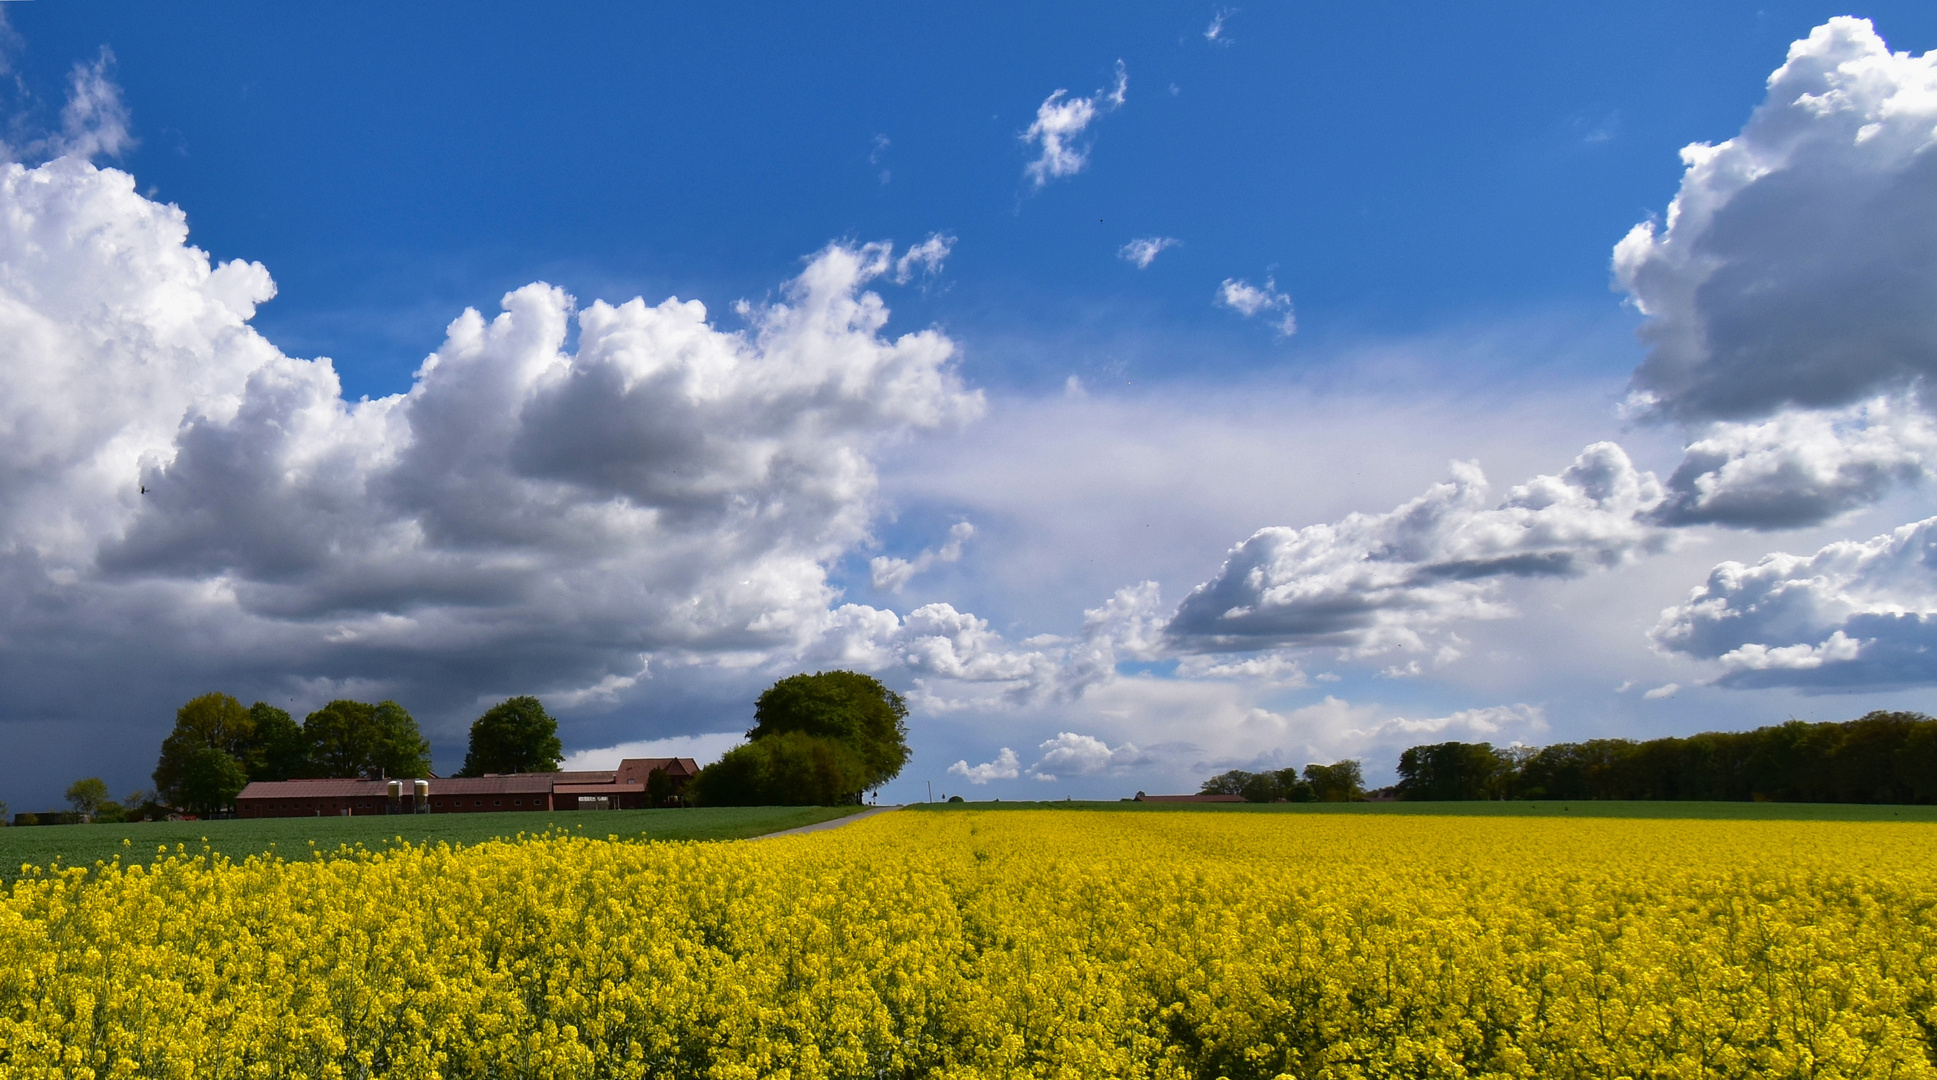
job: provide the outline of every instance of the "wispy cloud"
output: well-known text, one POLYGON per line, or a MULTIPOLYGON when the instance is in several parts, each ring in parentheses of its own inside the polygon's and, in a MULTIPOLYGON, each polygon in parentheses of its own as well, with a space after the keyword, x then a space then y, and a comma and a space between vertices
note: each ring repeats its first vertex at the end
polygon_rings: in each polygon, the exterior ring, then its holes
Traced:
POLYGON ((1146 237, 1131 240, 1119 250, 1119 257, 1133 264, 1139 269, 1146 269, 1163 250, 1181 245, 1181 241, 1170 237, 1146 237))
POLYGON ((1228 19, 1239 12, 1236 8, 1220 8, 1215 12, 1211 21, 1203 33, 1204 38, 1213 45, 1228 46, 1232 40, 1229 36, 1226 28, 1228 19))
POLYGON ((1291 298, 1278 291, 1274 279, 1268 278, 1263 288, 1256 287, 1241 279, 1226 279, 1221 284, 1215 298, 1216 303, 1236 311, 1246 319, 1263 314, 1275 317, 1269 320, 1281 336, 1290 336, 1296 332, 1297 326, 1291 298))
POLYGON ((1069 98, 1065 89, 1057 89, 1038 107, 1036 119, 1021 138, 1026 144, 1040 148, 1039 155, 1025 166, 1024 174, 1038 190, 1053 179, 1074 175, 1086 167, 1090 147, 1081 137, 1097 117, 1122 107, 1127 99, 1127 68, 1121 59, 1116 65, 1116 76, 1113 86, 1088 97, 1069 98))
POLYGON ((914 576, 937 564, 958 562, 961 557, 965 541, 973 537, 975 532, 973 525, 968 522, 959 522, 950 529, 948 541, 938 549, 926 549, 912 560, 886 556, 876 557, 870 562, 873 587, 898 593, 914 576))
POLYGON ((918 275, 924 278, 932 277, 939 273, 943 263, 951 253, 957 238, 951 235, 935 233, 922 242, 911 247, 895 260, 893 278, 897 284, 906 284, 918 275))

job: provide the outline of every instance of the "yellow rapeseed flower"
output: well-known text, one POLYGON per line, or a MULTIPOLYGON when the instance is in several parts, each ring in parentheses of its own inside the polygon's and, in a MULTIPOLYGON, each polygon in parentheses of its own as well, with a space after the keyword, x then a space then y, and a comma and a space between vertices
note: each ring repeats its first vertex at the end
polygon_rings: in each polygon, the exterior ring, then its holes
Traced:
POLYGON ((1937 1079, 1937 829, 1926 825, 1158 813, 959 812, 889 814, 831 832, 751 843, 624 843, 562 831, 463 848, 407 846, 291 861, 175 851, 148 865, 33 869, 0 895, 0 1078, 440 1077, 967 1078, 1789 1077, 1937 1079))

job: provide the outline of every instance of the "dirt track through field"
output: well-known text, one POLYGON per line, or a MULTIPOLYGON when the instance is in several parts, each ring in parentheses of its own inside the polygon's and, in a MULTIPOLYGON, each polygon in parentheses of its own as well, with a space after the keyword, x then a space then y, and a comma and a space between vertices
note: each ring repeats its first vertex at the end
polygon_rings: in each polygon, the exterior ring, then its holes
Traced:
POLYGON ((899 805, 872 807, 859 813, 822 822, 750 838, 756 840, 775 838, 815 832, 834 828, 856 822, 880 814, 901 809, 899 805))

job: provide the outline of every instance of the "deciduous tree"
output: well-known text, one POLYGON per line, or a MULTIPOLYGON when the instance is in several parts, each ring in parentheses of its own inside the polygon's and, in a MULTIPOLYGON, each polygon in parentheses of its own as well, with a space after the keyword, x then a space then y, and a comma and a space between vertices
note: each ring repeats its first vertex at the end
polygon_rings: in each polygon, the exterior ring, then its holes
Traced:
POLYGON ((870 676, 842 669, 809 675, 801 674, 782 679, 760 696, 755 707, 756 724, 747 737, 755 741, 782 733, 797 732, 843 744, 859 759, 863 769, 855 792, 885 784, 900 772, 908 757, 905 703, 901 696, 870 676))
POLYGON ((488 774, 557 772, 563 753, 555 719, 550 716, 538 698, 530 696, 508 698, 484 713, 471 726, 467 755, 459 776, 473 777, 488 774))
POLYGON ((177 785, 176 805, 197 814, 207 815, 229 808, 249 780, 246 772, 233 756, 216 748, 202 747, 190 752, 183 761, 177 785))
POLYGON ((189 759, 201 751, 211 750, 228 756, 246 776, 249 762, 259 756, 260 748, 256 740, 256 721, 249 711, 230 695, 212 692, 194 698, 178 709, 174 727, 163 743, 153 777, 159 795, 172 806, 190 806, 183 780, 189 759))
POLYGON ((793 730, 760 737, 727 752, 721 760, 703 769, 692 785, 692 795, 702 805, 834 805, 853 802, 862 789, 866 766, 846 744, 793 730))
POLYGON ((1346 802, 1361 799, 1364 794, 1361 763, 1350 758, 1329 765, 1309 764, 1304 769, 1304 779, 1311 787, 1314 798, 1322 802, 1346 802))
POLYGON ((373 705, 342 699, 331 702, 306 717, 302 728, 309 747, 310 770, 327 777, 410 778, 429 775, 429 747, 409 713, 392 700, 373 705))
POLYGON ((243 761, 251 780, 278 781, 310 775, 309 747, 302 728, 284 709, 262 702, 257 702, 248 709, 254 724, 254 753, 243 761))
POLYGON ((75 781, 66 789, 65 797, 74 811, 87 821, 94 820, 104 805, 109 803, 108 790, 104 781, 96 776, 75 781))

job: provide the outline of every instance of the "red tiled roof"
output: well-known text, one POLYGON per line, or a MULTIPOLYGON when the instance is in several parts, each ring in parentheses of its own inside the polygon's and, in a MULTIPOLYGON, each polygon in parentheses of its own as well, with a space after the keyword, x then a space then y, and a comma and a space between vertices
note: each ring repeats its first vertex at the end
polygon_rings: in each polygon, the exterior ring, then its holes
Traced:
MULTIPOLYGON (((238 795, 236 799, 349 798, 387 797, 387 781, 352 778, 327 778, 251 782, 238 795)), ((410 783, 405 780, 407 791, 410 783)))
POLYGON ((622 784, 628 781, 633 781, 642 786, 646 783, 650 773, 655 770, 664 770, 670 778, 691 777, 699 771, 694 758, 662 758, 623 759, 616 773, 609 782, 622 784))
POLYGON ((553 774, 515 774, 469 778, 453 778, 430 781, 430 795, 435 796, 514 794, 548 794, 553 788, 553 774))
MULTIPOLYGON (((550 793, 585 794, 642 791, 652 769, 663 769, 674 778, 695 775, 699 769, 693 759, 687 758, 626 759, 618 770, 584 770, 547 773, 491 774, 479 778, 428 778, 430 796, 459 796, 550 793)), ((237 795, 238 800, 342 798, 387 798, 389 781, 354 778, 331 778, 252 782, 237 795)), ((414 779, 399 779, 405 800, 414 796, 414 779)))
POLYGON ((611 782, 616 774, 611 770, 583 770, 581 771, 560 771, 540 773, 519 773, 507 774, 487 773, 483 778, 528 777, 537 776, 550 778, 555 783, 600 783, 611 782))

